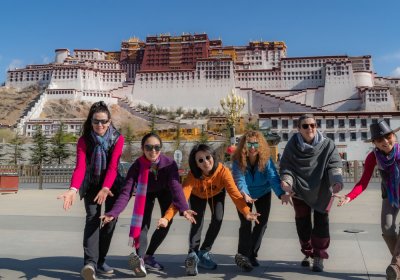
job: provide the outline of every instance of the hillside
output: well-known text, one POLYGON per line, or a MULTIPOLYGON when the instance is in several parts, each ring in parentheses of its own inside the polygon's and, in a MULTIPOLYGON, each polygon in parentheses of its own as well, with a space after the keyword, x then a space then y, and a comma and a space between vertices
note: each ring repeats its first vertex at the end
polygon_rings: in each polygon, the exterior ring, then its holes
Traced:
POLYGON ((0 125, 13 125, 17 122, 24 111, 29 105, 33 100, 39 96, 39 88, 35 87, 30 87, 18 92, 13 89, 7 89, 3 86, 0 90, 0 125))
MULTIPOLYGON (((91 104, 86 102, 81 101, 75 102, 64 99, 62 100, 58 100, 48 101, 45 105, 40 117, 42 118, 59 119, 86 118, 91 104)), ((129 126, 135 134, 139 134, 149 129, 147 121, 141 119, 134 116, 124 109, 117 105, 112 105, 110 109, 111 109, 112 118, 114 125, 118 128, 123 128, 129 126)))

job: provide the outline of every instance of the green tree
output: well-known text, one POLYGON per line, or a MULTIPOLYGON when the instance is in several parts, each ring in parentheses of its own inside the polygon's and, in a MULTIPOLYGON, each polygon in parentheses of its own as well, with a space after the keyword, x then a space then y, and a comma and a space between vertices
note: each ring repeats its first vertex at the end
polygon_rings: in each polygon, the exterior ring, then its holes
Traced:
POLYGON ((156 126, 155 114, 153 111, 151 114, 150 123, 149 128, 150 126, 150 131, 151 133, 155 133, 156 131, 155 124, 156 126))
POLYGON ((41 165, 48 162, 49 158, 48 148, 47 144, 47 140, 42 131, 41 126, 38 126, 36 132, 33 136, 33 146, 31 149, 32 154, 31 157, 31 163, 34 164, 39 164, 41 165))
POLYGON ((199 142, 201 144, 207 144, 208 142, 208 136, 206 131, 205 130, 205 125, 202 125, 201 132, 199 139, 198 143, 199 142))
POLYGON ((52 137, 51 142, 52 146, 49 154, 50 160, 50 161, 54 162, 54 161, 59 164, 62 164, 71 154, 68 149, 66 139, 67 134, 63 131, 63 124, 61 124, 58 130, 54 136, 52 137))
POLYGON ((42 170, 42 165, 49 162, 49 157, 47 144, 47 140, 42 131, 41 126, 38 126, 36 132, 33 136, 33 148, 31 148, 32 155, 31 156, 31 163, 34 164, 38 165, 39 187, 40 190, 42 190, 43 181, 42 170))
POLYGON ((10 162, 12 164, 16 165, 20 163, 20 162, 25 160, 24 159, 21 154, 25 151, 22 146, 24 144, 25 140, 17 133, 16 133, 13 139, 11 139, 9 144, 7 144, 11 147, 12 151, 10 162))
POLYGON ((125 141, 125 147, 124 149, 121 157, 123 161, 130 162, 132 162, 132 160, 134 156, 134 150, 132 144, 134 140, 135 136, 133 132, 133 130, 129 124, 128 124, 122 128, 122 134, 124 135, 125 141))

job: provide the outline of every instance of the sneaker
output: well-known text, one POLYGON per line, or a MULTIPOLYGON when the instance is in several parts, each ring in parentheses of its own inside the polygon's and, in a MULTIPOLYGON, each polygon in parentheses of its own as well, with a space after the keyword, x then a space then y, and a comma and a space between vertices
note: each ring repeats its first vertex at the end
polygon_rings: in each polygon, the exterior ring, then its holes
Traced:
POLYGON ((84 266, 81 271, 81 275, 84 280, 94 280, 96 279, 95 272, 95 268, 93 264, 89 263, 84 266))
POLYGON ((144 260, 145 265, 146 269, 154 270, 158 270, 160 271, 164 269, 164 267, 159 263, 155 260, 154 256, 150 255, 145 255, 144 260))
POLYGON ((143 259, 139 257, 136 253, 131 253, 128 258, 128 265, 129 269, 133 271, 137 277, 145 277, 147 274, 144 263, 143 259))
POLYGON ((198 268, 197 268, 199 261, 199 259, 196 253, 194 252, 190 252, 192 253, 189 253, 185 261, 185 265, 186 273, 188 276, 196 276, 198 273, 198 268))
POLYGON ((242 270, 246 272, 251 272, 249 271, 253 270, 253 267, 248 257, 247 257, 239 253, 235 255, 235 261, 236 265, 242 269, 242 270))
POLYGON ((102 274, 112 274, 114 273, 114 269, 105 263, 102 264, 104 265, 98 265, 97 267, 97 271, 102 274))
POLYGON ((323 263, 323 259, 319 257, 314 257, 313 262, 312 271, 317 272, 323 272, 323 267, 324 269, 323 263))
POLYGON ((301 266, 304 267, 310 267, 311 263, 310 259, 311 259, 310 257, 306 256, 305 256, 303 260, 301 262, 301 266))
POLYGON ((217 264, 212 260, 211 253, 208 251, 204 250, 200 250, 198 253, 199 260, 200 260, 198 265, 203 268, 212 270, 217 268, 217 264))
POLYGON ((391 264, 387 267, 386 272, 387 280, 396 280, 400 278, 400 268, 395 264, 391 264))
POLYGON ((251 257, 249 258, 250 262, 253 267, 257 267, 260 266, 260 265, 256 257, 252 256, 254 257, 251 257))

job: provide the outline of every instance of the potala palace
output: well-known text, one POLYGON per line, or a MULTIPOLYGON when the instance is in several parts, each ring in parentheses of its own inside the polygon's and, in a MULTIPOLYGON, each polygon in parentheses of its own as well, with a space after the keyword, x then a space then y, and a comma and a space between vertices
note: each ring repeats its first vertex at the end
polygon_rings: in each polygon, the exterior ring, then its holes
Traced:
MULTIPOLYGON (((287 48, 284 42, 253 41, 244 46, 224 46, 221 40, 210 40, 206 34, 184 34, 180 36, 165 35, 148 36, 144 42, 135 37, 122 42, 120 51, 87 50, 75 49, 72 53, 67 49, 56 49, 54 62, 42 65, 29 65, 22 69, 12 69, 8 71, 6 86, 21 89, 31 85, 40 85, 43 89, 40 99, 24 121, 33 120, 39 116, 41 109, 48 99, 65 99, 91 101, 104 100, 109 103, 127 102, 134 104, 154 105, 158 107, 173 109, 180 107, 201 110, 205 109, 216 110, 220 107, 220 101, 233 89, 247 101, 246 112, 250 114, 259 114, 261 126, 267 126, 282 136, 282 141, 279 145, 285 146, 285 141, 296 129, 290 124, 302 112, 312 112, 321 118, 320 129, 345 146, 344 152, 348 158, 359 157, 361 152, 355 150, 354 157, 348 148, 350 144, 368 136, 368 124, 380 118, 385 118, 391 121, 391 125, 400 126, 399 100, 390 90, 400 86, 400 79, 380 77, 374 72, 371 55, 350 56, 344 55, 301 57, 287 57, 287 48)), ((19 128, 26 131, 25 122, 20 122, 19 128)))

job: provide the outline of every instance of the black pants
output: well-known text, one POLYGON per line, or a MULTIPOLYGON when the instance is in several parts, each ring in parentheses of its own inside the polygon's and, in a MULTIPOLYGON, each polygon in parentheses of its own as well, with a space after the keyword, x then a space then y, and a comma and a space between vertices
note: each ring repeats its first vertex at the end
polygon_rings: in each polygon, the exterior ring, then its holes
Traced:
MULTIPOLYGON (((105 258, 108 252, 117 221, 117 219, 115 219, 101 228, 100 227, 101 204, 99 205, 93 201, 99 190, 99 188, 94 188, 93 190, 89 190, 84 197, 84 201, 86 212, 86 218, 83 241, 84 255, 84 264, 92 263, 94 266, 101 265, 105 262, 105 258)), ((108 196, 105 202, 105 213, 111 210, 118 196, 116 193, 113 197, 108 196)))
POLYGON ((155 230, 151 238, 149 245, 147 249, 148 241, 147 235, 151 225, 151 220, 152 214, 156 199, 158 200, 161 212, 161 216, 162 218, 172 202, 172 196, 170 190, 166 189, 158 192, 151 192, 146 194, 146 201, 143 220, 142 225, 140 239, 140 246, 138 252, 139 256, 144 256, 144 252, 147 255, 153 255, 157 249, 161 244, 167 235, 173 220, 171 220, 166 228, 161 227, 155 230))
MULTIPOLYGON (((257 257, 258 253, 264 234, 266 230, 271 206, 271 191, 256 200, 254 203, 256 210, 260 215, 258 218, 259 224, 255 223, 254 228, 251 221, 246 220, 242 213, 238 212, 240 220, 239 237, 238 249, 238 253, 248 257, 257 257)), ((247 205, 252 209, 252 204, 247 204, 247 205)))
POLYGON ((197 224, 191 224, 189 239, 189 253, 193 252, 199 252, 199 246, 201 250, 205 250, 210 251, 214 242, 217 237, 221 227, 223 219, 224 213, 224 206, 226 193, 225 189, 218 194, 212 197, 207 199, 203 199, 193 195, 190 196, 190 208, 198 214, 195 217, 197 224), (204 221, 204 216, 206 208, 207 202, 209 205, 212 213, 211 217, 211 221, 208 228, 204 241, 201 247, 200 246, 201 236, 201 232, 203 227, 204 221))

